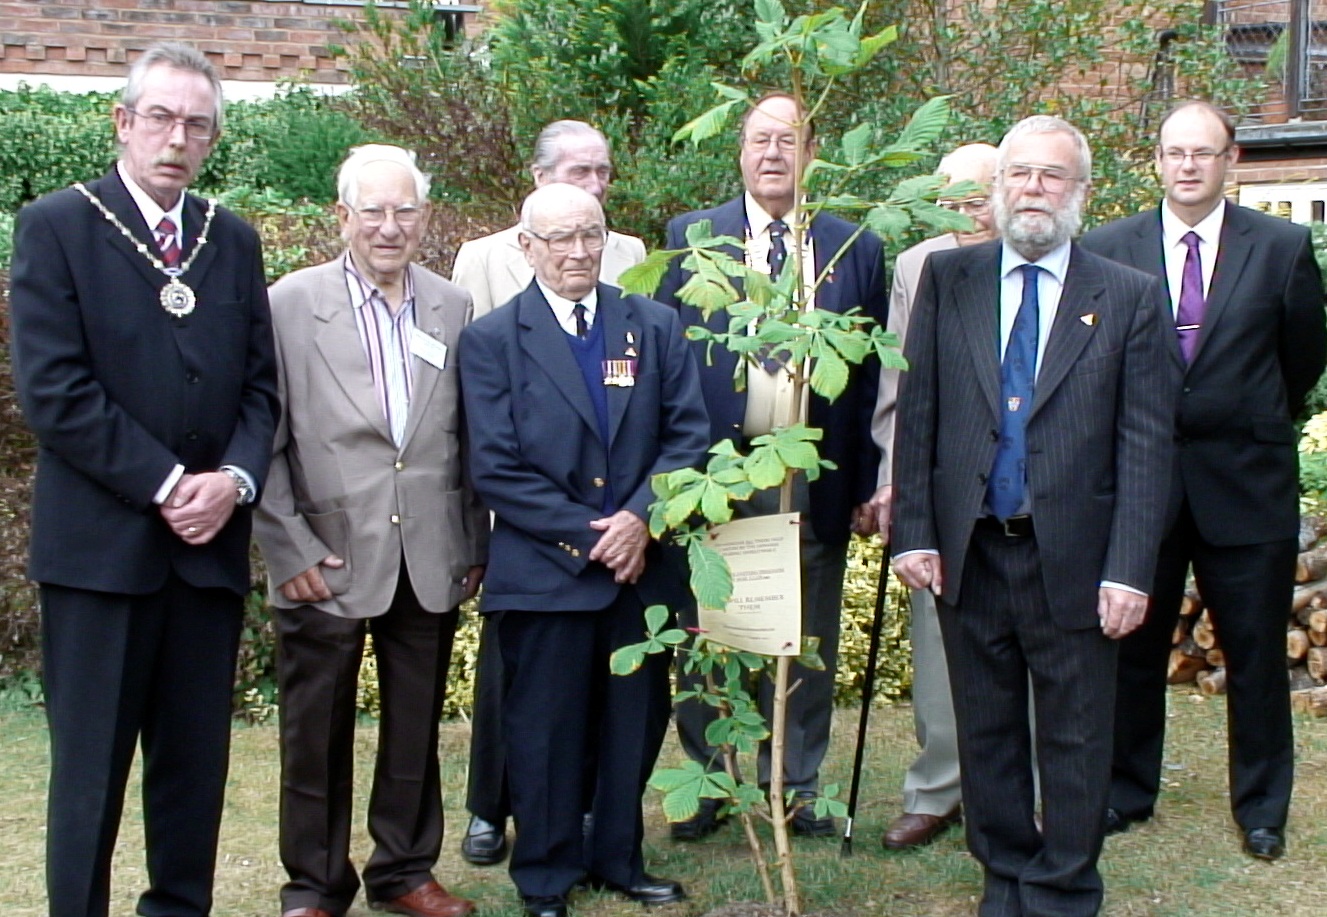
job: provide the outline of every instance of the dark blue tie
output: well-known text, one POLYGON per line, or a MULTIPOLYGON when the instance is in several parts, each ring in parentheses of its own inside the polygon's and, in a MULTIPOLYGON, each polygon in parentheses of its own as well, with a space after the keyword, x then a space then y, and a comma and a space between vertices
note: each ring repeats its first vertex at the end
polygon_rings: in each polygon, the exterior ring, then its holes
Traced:
POLYGON ((1032 264, 1024 264, 1022 299, 1006 346, 1001 372, 1001 424, 996 455, 987 484, 987 503, 994 516, 1003 521, 1016 514, 1024 501, 1027 457, 1025 429, 1033 398, 1039 327, 1038 272, 1042 269, 1032 264))

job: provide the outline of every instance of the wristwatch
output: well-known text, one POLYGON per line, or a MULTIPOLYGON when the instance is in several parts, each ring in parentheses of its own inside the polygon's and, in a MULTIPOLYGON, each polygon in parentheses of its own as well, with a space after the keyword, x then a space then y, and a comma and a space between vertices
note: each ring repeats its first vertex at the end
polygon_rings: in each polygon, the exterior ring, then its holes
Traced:
POLYGON ((255 496, 253 488, 244 476, 230 466, 219 469, 234 482, 237 491, 236 500, 236 505, 247 505, 253 502, 255 496))

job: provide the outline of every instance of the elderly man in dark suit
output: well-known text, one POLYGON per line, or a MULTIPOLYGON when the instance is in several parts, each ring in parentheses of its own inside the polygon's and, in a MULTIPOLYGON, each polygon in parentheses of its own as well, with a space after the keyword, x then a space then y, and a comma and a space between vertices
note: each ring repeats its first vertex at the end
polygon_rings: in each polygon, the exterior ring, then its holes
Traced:
POLYGON ((1161 123, 1156 161, 1166 195, 1160 207, 1101 227, 1083 238, 1086 248, 1159 277, 1171 292, 1165 321, 1170 359, 1184 381, 1178 404, 1179 451, 1171 492, 1172 522, 1160 551, 1151 611, 1144 626, 1122 643, 1118 680, 1108 833, 1152 817, 1159 790, 1165 727, 1167 659, 1190 564, 1227 658, 1231 802, 1247 853, 1262 860, 1281 857, 1293 778, 1293 738, 1285 669, 1285 623, 1289 613, 1298 534, 1296 434, 1292 422, 1322 370, 1327 349, 1322 283, 1307 229, 1224 201, 1226 173, 1238 156, 1231 117, 1206 102, 1178 105, 1161 123))
MULTIPOLYGON (((460 847, 462 858, 474 865, 493 865, 507 856, 506 825, 510 807, 506 785, 506 750, 501 741, 501 690, 503 674, 492 621, 487 619, 481 633, 476 668, 466 800, 466 807, 472 814, 460 847)), ((531 173, 536 187, 559 182, 576 185, 604 204, 614 174, 608 140, 600 131, 582 121, 560 120, 547 125, 536 138, 531 173)), ((472 295, 476 319, 505 304, 528 287, 534 275, 520 243, 520 224, 463 244, 457 253, 452 280, 472 295)), ((646 257, 641 239, 609 230, 600 265, 600 280, 616 285, 620 274, 646 257)))
POLYGON ((278 642, 281 742, 280 853, 290 879, 281 890, 282 917, 343 917, 361 884, 349 856, 358 675, 367 634, 372 633, 382 704, 377 757, 366 819, 376 847, 362 870, 366 896, 376 908, 413 917, 462 917, 474 909, 470 902, 450 894, 434 878, 444 827, 437 735, 459 605, 477 592, 486 555, 489 519, 468 485, 463 468, 459 376, 453 350, 470 315, 470 297, 456 286, 412 262, 429 220, 428 179, 417 168, 413 154, 397 146, 373 144, 354 148, 338 172, 338 217, 348 250, 339 258, 286 276, 270 290, 283 410, 266 497, 256 517, 255 534, 267 564, 278 642))
POLYGON ((278 410, 270 320, 258 236, 232 213, 184 192, 221 131, 221 82, 204 56, 185 45, 149 48, 135 63, 113 118, 121 155, 115 168, 101 179, 52 194, 23 209, 17 221, 11 297, 15 375, 22 406, 40 445, 32 525, 30 575, 41 586, 44 682, 52 749, 47 842, 47 880, 51 915, 107 915, 111 862, 134 745, 141 740, 148 886, 137 908, 144 915, 207 915, 211 909, 213 873, 227 766, 231 693, 249 570, 250 509, 267 473, 278 410))
MULTIPOLYGON (((792 821, 794 833, 805 836, 833 836, 835 828, 832 818, 815 818, 810 804, 819 790, 821 764, 828 748, 847 545, 851 532, 875 532, 874 509, 868 504, 875 491, 879 454, 870 433, 880 370, 877 362, 853 367, 847 388, 834 402, 810 393, 801 419, 824 431, 820 455, 836 464, 808 486, 799 477, 793 505, 810 522, 801 529, 803 634, 818 637, 824 671, 795 667, 793 678, 802 682, 788 699, 784 783, 802 801, 792 821)), ((679 216, 668 224, 668 248, 685 248, 687 226, 710 219, 713 232, 745 239, 747 264, 775 275, 797 261, 789 250, 797 171, 815 158, 813 130, 790 95, 775 92, 758 101, 746 114, 741 133, 740 165, 746 193, 720 206, 679 216)), ((831 269, 829 265, 858 227, 824 212, 810 220, 801 260, 806 288, 824 274, 814 306, 841 313, 857 307, 883 326, 887 316, 888 288, 881 241, 868 230, 857 237, 831 269)), ((754 365, 747 367, 745 391, 734 390, 737 355, 717 347, 711 358, 704 342, 694 342, 714 442, 729 438, 741 444, 785 422, 778 407, 789 395, 790 376, 754 365)), ((692 759, 721 770, 721 763, 703 736, 716 711, 698 703, 685 703, 677 710, 678 732, 684 749, 692 759)), ((658 293, 659 301, 677 307, 686 326, 707 324, 699 309, 683 304, 676 295, 688 278, 675 258, 658 293)), ((671 826, 674 840, 694 840, 712 833, 718 825, 715 800, 703 799, 697 816, 671 826)), ((778 511, 778 493, 770 489, 735 507, 740 515, 762 515, 778 511)), ((769 747, 762 747, 758 760, 759 782, 769 784, 769 747)), ((761 709, 768 718, 772 707, 772 685, 762 684, 761 709)), ((728 316, 720 311, 707 321, 712 330, 727 331, 728 316)))
POLYGON ((659 304, 597 281, 607 235, 602 210, 594 196, 572 185, 550 184, 529 195, 522 210, 522 245, 536 278, 521 295, 464 330, 459 350, 475 487, 495 517, 482 611, 496 619, 505 675, 502 715, 512 809, 518 827, 509 869, 530 917, 565 917, 567 894, 582 879, 645 904, 663 904, 684 898, 680 884, 644 872, 641 796, 661 745, 669 717, 668 655, 651 656, 632 676, 612 676, 607 665, 611 652, 644 636, 643 609, 656 603, 679 609, 691 601, 686 581, 650 539, 646 525, 653 475, 701 463, 710 440, 696 368, 675 313, 659 304), (594 827, 585 837, 581 823, 588 799, 594 827), (587 779, 586 755, 597 765, 587 779))
POLYGON ((923 270, 905 350, 911 366, 901 382, 895 445, 894 568, 909 587, 935 592, 954 696, 969 847, 985 869, 982 917, 1097 914, 1104 891, 1097 866, 1106 806, 1116 640, 1138 626, 1143 617, 1162 528, 1173 436, 1169 399, 1179 379, 1164 349, 1159 282, 1073 246, 1090 181, 1091 155, 1081 134, 1063 120, 1042 116, 1019 122, 1001 142, 994 200, 1003 241, 932 254, 923 270), (1042 803, 1040 831, 1035 821, 1028 708, 1030 673, 1042 803))

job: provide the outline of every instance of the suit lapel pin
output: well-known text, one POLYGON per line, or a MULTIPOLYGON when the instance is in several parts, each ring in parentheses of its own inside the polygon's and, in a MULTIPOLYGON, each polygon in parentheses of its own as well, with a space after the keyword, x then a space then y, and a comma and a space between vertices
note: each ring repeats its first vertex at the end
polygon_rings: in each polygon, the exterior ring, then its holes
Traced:
POLYGON ((626 347, 625 350, 625 356, 629 358, 634 358, 638 356, 637 350, 634 346, 635 338, 634 332, 628 330, 625 334, 626 347))
POLYGON ((1085 326, 1092 327, 1096 325, 1098 321, 1098 315, 1095 313, 1090 313, 1079 316, 1079 319, 1085 326))

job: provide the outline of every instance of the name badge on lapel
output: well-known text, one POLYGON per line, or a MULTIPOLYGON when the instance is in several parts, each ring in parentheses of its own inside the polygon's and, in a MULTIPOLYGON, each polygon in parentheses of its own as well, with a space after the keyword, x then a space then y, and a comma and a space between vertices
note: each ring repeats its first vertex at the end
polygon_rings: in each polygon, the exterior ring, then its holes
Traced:
POLYGON ((409 345, 411 354, 432 365, 440 371, 445 370, 448 351, 447 345, 437 340, 418 327, 414 327, 411 331, 409 345))
POLYGON ((602 360, 603 374, 603 384, 607 386, 628 387, 634 386, 637 364, 636 359, 602 360))

